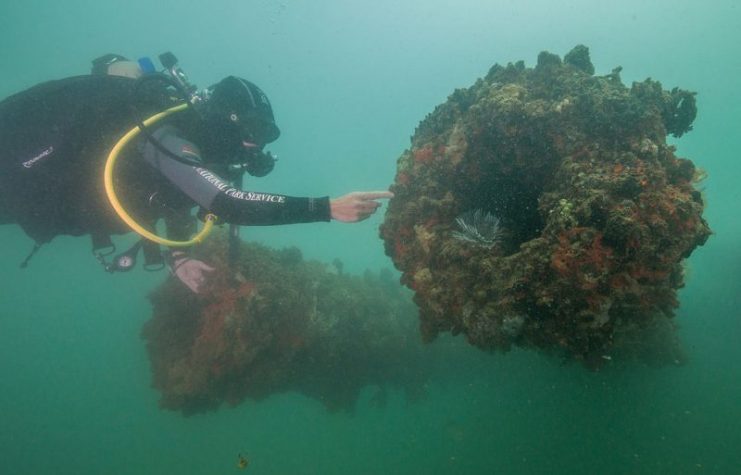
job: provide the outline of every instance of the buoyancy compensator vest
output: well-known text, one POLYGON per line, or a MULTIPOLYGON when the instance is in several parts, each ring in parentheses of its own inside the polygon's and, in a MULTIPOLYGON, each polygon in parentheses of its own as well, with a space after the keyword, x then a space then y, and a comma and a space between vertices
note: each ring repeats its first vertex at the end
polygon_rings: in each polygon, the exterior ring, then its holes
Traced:
POLYGON ((44 243, 59 235, 75 235, 90 234, 101 241, 98 245, 105 245, 109 234, 125 232, 125 228, 109 207, 102 184, 103 167, 108 152, 125 132, 134 127, 142 118, 172 106, 175 102, 162 84, 156 81, 140 84, 135 79, 113 76, 80 76, 43 83, 9 97, 0 102, 0 215, 20 225, 26 233, 38 243, 44 243))

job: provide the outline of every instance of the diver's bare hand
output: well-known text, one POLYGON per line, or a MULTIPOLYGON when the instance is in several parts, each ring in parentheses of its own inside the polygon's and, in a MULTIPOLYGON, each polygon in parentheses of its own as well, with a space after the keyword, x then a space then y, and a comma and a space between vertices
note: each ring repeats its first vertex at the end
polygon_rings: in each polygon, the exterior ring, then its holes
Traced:
POLYGON ((385 191, 361 192, 352 192, 330 201, 331 217, 335 220, 351 223, 361 221, 371 216, 382 204, 377 199, 388 199, 393 197, 393 192, 385 191))
POLYGON ((185 252, 174 251, 172 254, 171 272, 186 286, 195 293, 199 292, 206 279, 206 274, 215 270, 214 268, 199 260, 190 258, 185 252))

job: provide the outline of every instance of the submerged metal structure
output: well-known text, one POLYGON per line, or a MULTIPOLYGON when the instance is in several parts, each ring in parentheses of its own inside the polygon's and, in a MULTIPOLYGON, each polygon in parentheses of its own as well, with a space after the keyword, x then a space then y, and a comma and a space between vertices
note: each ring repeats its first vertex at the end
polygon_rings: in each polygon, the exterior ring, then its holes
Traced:
POLYGON ((494 67, 469 88, 456 90, 418 125, 409 149, 400 156, 391 199, 381 231, 386 251, 402 274, 402 282, 415 292, 424 339, 431 340, 440 332, 462 333, 478 348, 506 350, 513 345, 544 349, 597 366, 619 351, 634 347, 647 354, 663 352, 675 342, 670 318, 678 304, 675 292, 683 285, 683 261, 711 235, 703 216, 703 198, 694 185, 701 175, 690 160, 678 157, 666 140, 668 133, 678 138, 691 129, 696 113, 695 94, 681 89, 664 90, 660 83, 650 79, 627 86, 621 81, 619 68, 604 76, 595 76, 588 49, 580 44, 563 57, 543 51, 531 69, 522 62, 494 67))
POLYGON ((189 415, 215 410, 223 404, 236 405, 245 400, 259 400, 278 393, 297 392, 320 401, 329 411, 352 410, 363 388, 374 385, 377 393, 371 399, 371 404, 384 404, 388 388, 403 390, 410 401, 420 397, 430 372, 415 324, 415 308, 406 289, 398 285, 390 271, 355 276, 344 274, 338 261, 331 265, 305 260, 297 248, 277 250, 253 243, 242 242, 239 261, 229 266, 227 237, 221 234, 194 250, 195 256, 217 267, 203 292, 195 295, 172 276, 150 295, 154 314, 142 330, 152 367, 153 385, 161 394, 160 407, 189 415))

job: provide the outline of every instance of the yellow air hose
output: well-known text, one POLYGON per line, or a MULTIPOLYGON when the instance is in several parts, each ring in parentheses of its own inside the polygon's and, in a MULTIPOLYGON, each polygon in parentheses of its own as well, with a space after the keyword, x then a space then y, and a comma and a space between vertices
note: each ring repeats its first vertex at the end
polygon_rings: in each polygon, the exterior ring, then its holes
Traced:
MULTIPOLYGON (((158 236, 139 225, 123 208, 114 190, 113 179, 113 173, 116 161, 122 149, 141 132, 138 126, 129 131, 118 141, 109 154, 105 165, 104 176, 104 185, 107 196, 112 206, 121 219, 134 231, 143 237, 159 244, 172 247, 185 247, 201 243, 212 230, 216 217, 212 214, 206 215, 204 225, 201 231, 187 241, 173 241, 158 236)), ((145 120, 142 124, 146 127, 172 114, 186 109, 189 104, 180 104, 152 116, 145 120)))

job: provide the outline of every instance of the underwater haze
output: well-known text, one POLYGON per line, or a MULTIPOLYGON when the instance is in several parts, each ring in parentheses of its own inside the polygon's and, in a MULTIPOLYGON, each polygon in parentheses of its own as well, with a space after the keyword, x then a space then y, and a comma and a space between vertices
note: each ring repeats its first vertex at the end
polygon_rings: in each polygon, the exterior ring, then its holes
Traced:
MULTIPOLYGON (((34 244, 15 226, 0 226, 0 474, 107 474, 112 475, 189 474, 741 474, 741 190, 740 76, 741 6, 734 0, 687 1, 411 0, 324 0, 275 2, 270 0, 144 1, 29 0, 0 3, 0 99, 43 81, 87 73, 92 59, 112 51, 133 58, 173 51, 194 83, 205 87, 232 73, 255 82, 270 96, 282 136, 269 147, 280 159, 269 177, 246 179, 246 188, 298 196, 337 196, 355 190, 387 189, 393 181, 398 157, 407 147, 417 124, 455 89, 470 86, 494 64, 523 60, 531 67, 542 49, 562 56, 578 44, 587 44, 598 76, 621 65, 624 84, 652 77, 665 87, 697 91, 698 115, 691 132, 673 141, 679 157, 688 157, 709 176, 701 185, 707 205, 704 216, 715 234, 686 263, 688 270, 676 318, 689 357, 686 365, 657 368, 637 365, 593 372, 528 350, 489 354, 469 346, 462 337, 442 336, 429 347, 433 373, 422 401, 408 402, 401 393, 391 393, 385 405, 373 404, 374 387, 365 389, 353 412, 328 413, 319 402, 291 392, 192 417, 159 409, 141 329, 152 313, 147 295, 167 277, 167 272, 107 275, 91 254, 89 238, 58 238, 41 249, 25 270, 18 267, 34 244), (240 452, 250 460, 246 470, 236 467, 240 452)), ((243 229, 242 237, 276 247, 297 246, 306 258, 329 262, 339 258, 349 274, 393 267, 377 234, 384 211, 359 224, 326 223, 243 229)), ((133 239, 117 237, 120 249, 133 239)))

